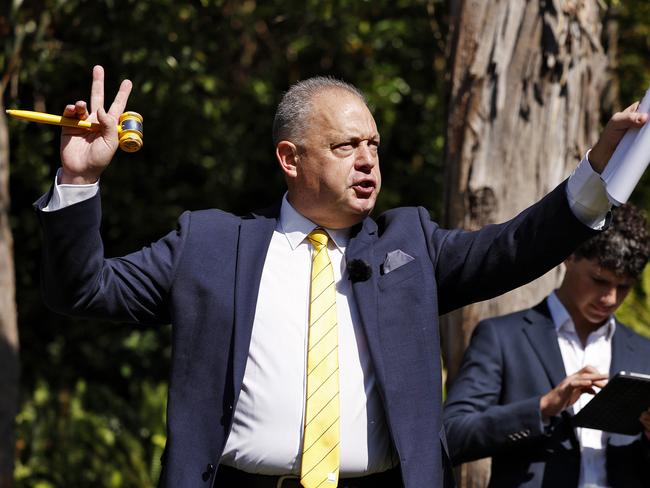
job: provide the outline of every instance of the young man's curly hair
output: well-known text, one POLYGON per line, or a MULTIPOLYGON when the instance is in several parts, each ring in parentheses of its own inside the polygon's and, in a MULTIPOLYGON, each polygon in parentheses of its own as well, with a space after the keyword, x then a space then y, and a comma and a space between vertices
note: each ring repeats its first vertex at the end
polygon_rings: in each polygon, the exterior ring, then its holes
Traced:
POLYGON ((636 279, 642 272, 650 256, 650 238, 645 217, 641 211, 631 204, 626 204, 612 210, 612 219, 608 229, 585 242, 574 252, 574 257, 596 260, 601 266, 618 275, 624 275, 636 279))

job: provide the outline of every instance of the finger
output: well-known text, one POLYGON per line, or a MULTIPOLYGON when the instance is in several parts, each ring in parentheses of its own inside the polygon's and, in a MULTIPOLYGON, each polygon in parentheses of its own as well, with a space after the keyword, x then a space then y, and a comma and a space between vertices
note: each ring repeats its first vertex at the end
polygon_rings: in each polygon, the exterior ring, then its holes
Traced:
POLYGON ((636 112, 640 103, 641 102, 637 101, 632 104, 622 111, 625 112, 636 112))
POLYGON ((597 394, 596 393, 596 392, 591 385, 580 385, 582 386, 577 386, 573 391, 573 393, 578 393, 583 394, 587 393, 593 395, 597 394))
POLYGON ((601 388, 601 389, 605 387, 607 383, 607 380, 600 380, 598 381, 593 381, 593 383, 596 387, 601 388))
POLYGON ((79 119, 84 120, 89 116, 86 103, 85 101, 77 101, 75 104, 75 114, 79 119))
POLYGON ((73 118, 77 118, 83 120, 89 116, 87 109, 86 102, 82 101, 78 101, 74 104, 70 104, 66 105, 65 110, 64 108, 63 116, 73 118))
POLYGON ((90 103, 91 112, 96 112, 100 107, 103 108, 104 102, 104 71, 102 66, 97 65, 93 67, 90 103))
POLYGON ((586 365, 574 374, 601 374, 596 368, 590 365, 586 365))
POLYGON ((577 374, 570 376, 571 380, 579 381, 587 383, 590 385, 595 385, 601 388, 604 387, 608 379, 608 375, 598 374, 577 374))
POLYGON ((573 378, 573 379, 569 381, 569 387, 573 389, 576 389, 591 388, 592 384, 591 380, 579 378, 573 378))
POLYGON ((648 114, 638 112, 634 111, 626 111, 615 114, 610 120, 610 121, 614 129, 618 130, 622 130, 630 128, 634 128, 642 126, 646 122, 648 118, 648 114))
POLYGON ((132 89, 132 85, 131 81, 127 79, 128 80, 123 80, 116 96, 108 111, 109 114, 116 118, 118 118, 123 113, 127 103, 130 93, 132 89))
POLYGON ((601 373, 597 371, 594 367, 586 366, 577 372, 570 376, 583 379, 600 380, 609 378, 609 373, 601 373))
POLYGON ((101 108, 97 112, 97 119, 101 126, 101 132, 103 136, 113 136, 114 134, 117 139, 117 126, 114 119, 106 113, 103 107, 99 107, 101 108))
POLYGON ((64 108, 63 115, 65 117, 74 117, 76 112, 76 106, 73 104, 69 104, 64 108))

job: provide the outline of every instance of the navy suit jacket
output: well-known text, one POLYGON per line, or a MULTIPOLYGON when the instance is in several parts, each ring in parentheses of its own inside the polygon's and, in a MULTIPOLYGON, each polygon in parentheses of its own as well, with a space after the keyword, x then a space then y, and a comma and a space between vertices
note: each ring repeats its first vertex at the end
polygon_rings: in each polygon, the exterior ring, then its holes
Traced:
MULTIPOLYGON (((43 286, 46 303, 60 313, 144 323, 173 323, 173 347, 168 409, 168 440, 160 485, 177 488, 213 486, 214 474, 228 436, 245 369, 261 275, 269 242, 277 223, 279 207, 241 217, 213 209, 182 214, 177 229, 148 247, 124 257, 105 259, 100 232, 101 213, 99 196, 55 212, 39 212, 44 235, 43 286)), ((353 282, 353 290, 378 380, 378 385, 406 487, 440 487, 452 484, 441 416, 441 366, 439 348, 438 315, 466 304, 494 296, 529 281, 563 260, 580 242, 594 233, 575 218, 567 203, 565 182, 541 201, 511 221, 472 232, 442 230, 423 208, 400 208, 385 213, 375 221, 369 218, 353 228, 346 252, 346 261, 363 260, 373 271, 367 280, 353 282), (389 273, 383 275, 381 267, 388 252, 399 249, 416 259, 389 273)), ((47 194, 35 204, 42 209, 48 200, 47 194)))
MULTIPOLYGON (((555 329, 546 300, 534 308, 482 321, 476 328, 466 353, 458 376, 451 387, 444 409, 444 419, 453 465, 492 455, 492 471, 490 487, 534 487, 577 488, 580 466, 580 449, 571 421, 572 415, 565 411, 560 418, 553 419, 550 427, 543 428, 539 406, 540 398, 567 377, 555 329)), ((650 452, 646 438, 642 436, 640 440, 628 446, 608 445, 606 453, 609 484, 614 488, 641 488, 650 486, 650 452)), ((650 341, 638 335, 617 321, 612 343, 610 377, 621 370, 650 374, 650 341)))

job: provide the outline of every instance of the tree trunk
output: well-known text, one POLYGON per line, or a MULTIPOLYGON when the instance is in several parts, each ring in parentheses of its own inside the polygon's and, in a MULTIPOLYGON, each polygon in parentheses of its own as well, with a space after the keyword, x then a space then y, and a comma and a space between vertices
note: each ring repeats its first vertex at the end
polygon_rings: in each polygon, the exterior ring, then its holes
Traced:
POLYGON ((13 258, 13 245, 9 219, 9 146, 7 121, 0 91, 0 393, 0 488, 8 488, 13 486, 13 472, 15 447, 14 424, 17 410, 19 373, 17 317, 15 299, 15 280, 13 258))
MULTIPOLYGON (((447 226, 474 229, 490 223, 505 221, 540 198, 567 177, 587 149, 598 137, 601 94, 606 80, 607 59, 600 42, 601 26, 598 0, 490 0, 459 0, 451 3, 450 74, 450 100, 448 118, 445 212, 447 226)), ((557 268, 535 282, 496 299, 472 305, 447 315, 442 320, 443 350, 449 383, 454 379, 474 327, 479 320, 532 306, 543 298, 559 282, 560 272, 557 268)), ((461 487, 484 487, 489 479, 489 459, 461 467, 457 473, 461 487)))

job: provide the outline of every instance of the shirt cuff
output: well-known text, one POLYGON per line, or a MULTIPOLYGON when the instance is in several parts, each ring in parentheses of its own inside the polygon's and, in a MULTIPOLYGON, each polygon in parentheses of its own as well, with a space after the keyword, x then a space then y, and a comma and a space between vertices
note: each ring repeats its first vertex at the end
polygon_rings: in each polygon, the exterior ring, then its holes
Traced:
POLYGON ((55 177, 53 190, 49 203, 41 210, 45 212, 50 212, 62 209, 72 205, 89 199, 95 196, 99 189, 99 182, 91 184, 58 184, 59 175, 61 170, 59 169, 55 177))
POLYGON ((607 215, 611 209, 611 204, 607 196, 604 184, 599 174, 595 172, 592 168, 588 158, 590 150, 588 151, 571 176, 569 177, 567 187, 567 196, 570 208, 576 217, 584 224, 593 229, 597 230, 601 229, 605 226, 607 215))

